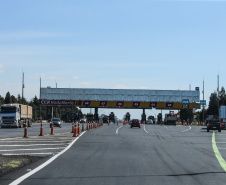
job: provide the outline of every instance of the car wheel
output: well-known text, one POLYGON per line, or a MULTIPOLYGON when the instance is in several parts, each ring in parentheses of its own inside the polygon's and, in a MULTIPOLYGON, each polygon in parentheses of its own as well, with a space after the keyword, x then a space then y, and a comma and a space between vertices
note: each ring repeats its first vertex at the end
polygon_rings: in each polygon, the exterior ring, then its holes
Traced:
POLYGON ((207 127, 207 132, 209 132, 209 129, 207 127))
POLYGON ((132 126, 131 127, 132 129, 132 126))
POLYGON ((219 129, 218 132, 221 132, 221 129, 219 129))

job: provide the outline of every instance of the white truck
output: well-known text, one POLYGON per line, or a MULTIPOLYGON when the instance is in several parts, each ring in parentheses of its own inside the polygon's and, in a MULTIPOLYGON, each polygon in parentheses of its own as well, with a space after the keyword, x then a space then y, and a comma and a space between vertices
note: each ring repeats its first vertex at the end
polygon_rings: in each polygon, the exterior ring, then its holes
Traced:
POLYGON ((219 120, 221 124, 221 128, 224 129, 226 128, 226 106, 221 106, 220 109, 219 116, 219 120))
POLYGON ((25 122, 28 125, 26 126, 31 127, 32 123, 32 107, 27 105, 20 104, 14 103, 16 104, 5 104, 1 106, 1 126, 2 128, 7 127, 19 127, 21 128, 25 126, 25 122))

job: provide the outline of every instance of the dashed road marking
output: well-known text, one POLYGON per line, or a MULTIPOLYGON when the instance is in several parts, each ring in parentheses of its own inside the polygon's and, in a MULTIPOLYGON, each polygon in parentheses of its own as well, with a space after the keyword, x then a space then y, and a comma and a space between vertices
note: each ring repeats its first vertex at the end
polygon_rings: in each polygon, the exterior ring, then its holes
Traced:
POLYGON ((182 131, 180 132, 186 132, 192 129, 191 128, 189 125, 189 129, 182 131))
POLYGON ((164 125, 163 126, 163 127, 167 129, 169 128, 164 125))
POLYGON ((123 125, 121 126, 120 127, 116 129, 116 134, 118 134, 119 129, 123 127, 123 125))
POLYGON ((145 132, 148 133, 150 133, 146 130, 145 123, 143 127, 145 132))

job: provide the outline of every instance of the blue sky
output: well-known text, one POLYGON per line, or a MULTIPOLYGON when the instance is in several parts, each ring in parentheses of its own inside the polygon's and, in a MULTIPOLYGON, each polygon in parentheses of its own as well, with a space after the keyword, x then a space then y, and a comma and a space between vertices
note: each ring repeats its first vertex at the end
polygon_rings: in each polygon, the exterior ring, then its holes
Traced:
POLYGON ((184 1, 120 0, 111 1, 107 0, 32 0, 8 1, 0 0, 0 26, 0 95, 4 96, 9 91, 16 96, 21 92, 22 70, 25 74, 25 97, 29 100, 35 96, 39 96, 39 78, 42 77, 42 87, 58 85, 63 88, 122 88, 174 90, 188 90, 190 83, 192 90, 199 86, 202 92, 203 78, 205 82, 205 98, 208 102, 210 94, 217 89, 217 75, 220 74, 220 85, 225 87, 226 49, 226 1, 184 1))

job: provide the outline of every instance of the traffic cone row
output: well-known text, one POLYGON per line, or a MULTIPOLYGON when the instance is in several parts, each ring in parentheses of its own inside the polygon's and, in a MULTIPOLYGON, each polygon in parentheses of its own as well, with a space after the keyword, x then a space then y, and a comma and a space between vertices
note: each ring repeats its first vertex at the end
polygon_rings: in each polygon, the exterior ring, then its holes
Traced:
MULTIPOLYGON (((76 137, 82 132, 80 131, 85 131, 84 127, 84 123, 82 123, 82 129, 80 129, 80 123, 74 122, 72 124, 72 129, 71 133, 75 134, 72 136, 76 137)), ((91 130, 89 129, 97 128, 101 126, 103 126, 103 122, 99 123, 97 120, 97 122, 93 123, 95 122, 89 123, 91 122, 87 123, 86 131, 87 130, 91 130)), ((26 119, 24 125, 24 138, 28 138, 28 127, 26 119)), ((43 123, 41 119, 40 133, 39 136, 44 136, 43 127, 43 123)), ((50 125, 51 129, 51 131, 50 135, 54 135, 54 128, 53 121, 50 125)))

